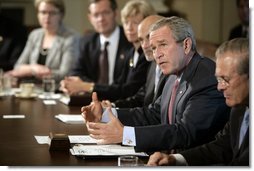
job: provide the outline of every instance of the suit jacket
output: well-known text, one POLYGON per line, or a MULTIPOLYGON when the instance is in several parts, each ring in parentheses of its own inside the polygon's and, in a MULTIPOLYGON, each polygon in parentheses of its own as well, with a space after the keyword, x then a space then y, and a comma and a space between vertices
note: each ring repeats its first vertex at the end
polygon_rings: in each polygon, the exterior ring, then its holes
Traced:
POLYGON ((156 64, 154 60, 153 62, 151 62, 148 72, 145 85, 141 87, 135 95, 127 98, 125 99, 121 99, 114 102, 116 106, 116 107, 125 108, 138 107, 147 106, 152 103, 161 95, 163 87, 164 87, 165 81, 167 77, 163 75, 161 77, 159 81, 158 86, 156 92, 154 92, 155 84, 155 76, 156 64))
MULTIPOLYGON (((79 41, 78 34, 62 25, 59 29, 56 37, 51 48, 50 49, 47 56, 45 66, 49 67, 51 69, 55 79, 58 81, 62 80, 68 73, 70 71, 72 64, 73 61, 77 58, 78 54, 78 45, 79 41)), ((36 64, 38 61, 42 42, 44 35, 44 30, 41 28, 37 29, 36 29, 29 34, 28 40, 24 49, 20 57, 15 65, 15 68, 22 64, 36 64)))
POLYGON ((135 126, 136 144, 135 151, 154 151, 176 149, 184 149, 199 145, 212 140, 217 132, 223 128, 224 124, 228 121, 229 113, 229 108, 225 105, 225 100, 222 93, 217 90, 217 81, 214 75, 215 69, 215 63, 210 59, 203 57, 196 53, 188 64, 183 72, 177 93, 173 111, 173 123, 169 125, 168 118, 168 108, 172 89, 176 76, 170 75, 165 85, 161 96, 153 104, 148 107, 130 109, 128 110, 120 109, 118 112, 118 117, 124 125, 135 126))
MULTIPOLYGON (((79 52, 80 50, 79 56, 75 63, 74 64, 72 69, 70 75, 78 76, 84 81, 93 82, 97 83, 99 76, 99 69, 98 71, 99 63, 99 59, 101 48, 100 41, 100 37, 99 33, 92 33, 87 35, 85 35, 82 39, 81 38, 79 52)), ((120 36, 118 44, 118 47, 116 55, 115 66, 114 71, 113 82, 117 80, 121 75, 124 64, 126 60, 125 51, 131 47, 133 47, 132 46, 125 37, 124 32, 122 27, 120 27, 120 36)))
POLYGON ((138 51, 139 55, 137 63, 135 67, 132 66, 135 49, 133 46, 126 54, 127 59, 122 69, 122 73, 119 79, 112 84, 110 85, 95 84, 93 92, 97 92, 97 93, 100 100, 105 99, 107 99, 111 101, 114 101, 118 99, 125 98, 132 96, 144 85, 146 81, 146 77, 150 62, 147 61, 143 53, 142 48, 139 48, 138 51))
POLYGON ((0 26, 1 24, 0 31, 0 37, 1 35, 2 39, 0 42, 0 68, 1 68, 5 71, 12 70, 15 64, 23 50, 25 46, 27 39, 27 35, 28 35, 26 27, 5 16, 1 14, 0 15, 0 26))
POLYGON ((249 128, 247 132, 239 149, 239 138, 241 125, 245 111, 246 107, 238 107, 232 109, 231 113, 230 120, 226 125, 222 131, 218 133, 215 140, 211 142, 195 148, 184 151, 181 153, 187 161, 189 165, 227 165, 235 165, 240 166, 242 165, 249 166, 249 128))
POLYGON ((246 35, 243 35, 243 26, 240 24, 231 29, 229 37, 229 40, 236 38, 242 37, 246 37, 246 35))

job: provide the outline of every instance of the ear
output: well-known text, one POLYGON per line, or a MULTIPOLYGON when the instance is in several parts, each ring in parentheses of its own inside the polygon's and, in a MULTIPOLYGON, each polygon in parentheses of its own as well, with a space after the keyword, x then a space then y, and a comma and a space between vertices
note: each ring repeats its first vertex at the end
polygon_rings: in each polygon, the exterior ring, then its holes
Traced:
POLYGON ((92 23, 92 17, 90 13, 89 14, 88 12, 87 17, 90 23, 92 23))
POLYGON ((192 46, 192 42, 191 38, 187 37, 183 42, 183 47, 186 55, 187 54, 191 51, 192 46))

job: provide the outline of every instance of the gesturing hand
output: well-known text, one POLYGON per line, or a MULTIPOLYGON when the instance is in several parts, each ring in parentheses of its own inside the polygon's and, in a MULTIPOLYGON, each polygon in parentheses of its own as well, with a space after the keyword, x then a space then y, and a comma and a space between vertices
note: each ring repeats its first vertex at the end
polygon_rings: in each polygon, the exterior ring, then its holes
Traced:
POLYGON ((101 121, 102 113, 103 112, 101 104, 98 99, 97 94, 96 92, 93 92, 92 97, 92 101, 89 106, 84 106, 81 108, 82 116, 84 117, 85 121, 90 122, 99 122, 101 121))
POLYGON ((174 156, 173 155, 169 155, 164 153, 159 152, 155 152, 155 153, 151 155, 147 164, 147 166, 154 166, 169 165, 176 165, 176 160, 174 156))
POLYGON ((98 140, 98 144, 105 144, 120 143, 122 142, 123 134, 123 126, 119 119, 114 116, 111 110, 111 108, 108 108, 109 115, 110 121, 107 123, 101 123, 87 122, 87 127, 88 131, 90 134, 90 136, 98 140))

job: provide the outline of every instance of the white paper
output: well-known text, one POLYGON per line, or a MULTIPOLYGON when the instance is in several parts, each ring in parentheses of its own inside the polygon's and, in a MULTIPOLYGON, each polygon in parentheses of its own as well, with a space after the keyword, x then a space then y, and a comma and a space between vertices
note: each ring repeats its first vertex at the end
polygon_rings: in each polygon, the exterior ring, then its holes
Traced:
POLYGON ((21 119, 25 118, 25 115, 3 115, 3 118, 6 119, 21 119))
POLYGON ((57 104, 55 100, 43 100, 43 103, 46 105, 56 105, 57 104))
MULTIPOLYGON (((55 99, 55 100, 60 98, 61 96, 61 94, 51 94, 50 97, 50 99, 55 99)), ((41 99, 49 99, 49 97, 44 95, 45 94, 40 94, 38 97, 41 99)))
POLYGON ((81 143, 86 144, 97 144, 97 140, 93 138, 88 135, 70 135, 68 136, 71 144, 72 143, 78 144, 76 143, 83 144, 81 143))
POLYGON ((34 136, 38 144, 50 144, 50 140, 49 136, 35 136, 37 135, 34 136))
POLYGON ((71 155, 84 156, 118 156, 127 155, 144 156, 148 156, 147 154, 142 152, 140 153, 135 152, 134 147, 129 146, 113 145, 87 145, 77 144, 69 151, 73 154, 71 155))
MULTIPOLYGON (((69 135, 68 137, 70 141, 70 143, 75 144, 79 143, 80 144, 96 144, 97 142, 97 140, 93 138, 88 135, 69 135)), ((38 143, 41 144, 50 144, 50 140, 49 136, 40 136, 36 135, 34 136, 38 143)))
POLYGON ((56 118, 65 123, 74 124, 84 124, 84 119, 81 114, 57 114, 59 115, 55 115, 55 119, 56 118))
POLYGON ((61 96, 62 97, 58 100, 61 102, 66 105, 68 105, 70 101, 70 97, 68 96, 63 96, 65 95, 61 96))

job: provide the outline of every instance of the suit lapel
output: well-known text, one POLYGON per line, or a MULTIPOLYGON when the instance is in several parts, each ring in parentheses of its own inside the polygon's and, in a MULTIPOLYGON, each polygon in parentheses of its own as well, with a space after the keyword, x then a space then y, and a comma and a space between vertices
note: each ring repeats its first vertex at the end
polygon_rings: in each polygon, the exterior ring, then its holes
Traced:
POLYGON ((180 84, 178 88, 176 96, 175 103, 173 107, 172 119, 172 123, 176 122, 175 121, 175 119, 177 112, 177 106, 178 106, 180 101, 184 96, 185 95, 188 88, 188 81, 189 83, 191 79, 193 74, 194 74, 199 62, 201 58, 198 54, 194 54, 194 55, 184 71, 180 81, 180 84))

